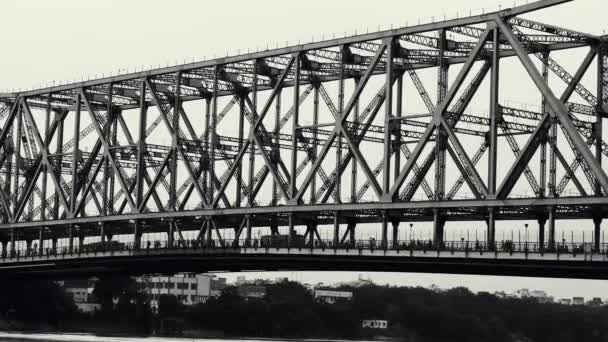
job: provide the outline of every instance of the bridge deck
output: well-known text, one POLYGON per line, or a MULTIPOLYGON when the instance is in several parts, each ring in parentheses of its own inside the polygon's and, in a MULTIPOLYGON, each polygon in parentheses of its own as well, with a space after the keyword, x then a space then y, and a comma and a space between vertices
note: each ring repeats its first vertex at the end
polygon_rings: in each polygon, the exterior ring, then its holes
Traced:
POLYGON ((153 245, 135 250, 128 243, 112 249, 101 248, 93 251, 75 250, 71 253, 67 250, 48 250, 41 255, 34 253, 6 256, 0 259, 0 273, 11 275, 39 276, 82 275, 109 273, 141 274, 148 273, 173 273, 181 271, 198 271, 317 270, 356 270, 410 272, 433 272, 464 274, 515 275, 529 276, 608 279, 608 245, 604 245, 600 251, 593 252, 582 247, 561 246, 549 251, 539 251, 536 244, 519 244, 506 248, 500 245, 495 252, 474 243, 451 243, 439 250, 423 245, 400 245, 385 249, 372 247, 367 243, 359 243, 353 247, 343 244, 336 248, 329 247, 329 242, 323 246, 288 248, 280 246, 263 247, 259 246, 243 247, 229 243, 224 247, 189 245, 169 247, 165 244, 153 245))

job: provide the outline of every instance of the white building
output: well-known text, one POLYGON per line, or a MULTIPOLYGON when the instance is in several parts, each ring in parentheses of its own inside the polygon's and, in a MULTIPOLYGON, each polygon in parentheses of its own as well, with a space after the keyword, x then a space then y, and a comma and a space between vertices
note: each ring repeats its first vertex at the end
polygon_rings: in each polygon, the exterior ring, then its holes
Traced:
POLYGON ((192 305, 205 302, 208 298, 218 296, 226 285, 226 278, 216 278, 215 275, 203 274, 186 273, 170 276, 149 276, 139 277, 135 280, 143 287, 150 298, 151 307, 158 308, 158 301, 161 295, 171 295, 176 297, 183 305, 192 305))
POLYGON ((266 288, 265 286, 257 285, 242 285, 237 288, 237 291, 238 295, 246 299, 254 298, 259 299, 264 298, 266 295, 266 288))
POLYGON ((101 310, 101 304, 97 303, 95 297, 94 299, 93 293, 95 286, 95 279, 79 279, 77 280, 66 280, 62 282, 62 286, 67 294, 71 295, 75 304, 79 310, 85 313, 91 313, 97 310, 101 310))
POLYGON ((349 291, 344 291, 322 290, 315 290, 314 295, 315 299, 328 304, 333 304, 339 301, 349 301, 353 298, 353 293, 349 291))

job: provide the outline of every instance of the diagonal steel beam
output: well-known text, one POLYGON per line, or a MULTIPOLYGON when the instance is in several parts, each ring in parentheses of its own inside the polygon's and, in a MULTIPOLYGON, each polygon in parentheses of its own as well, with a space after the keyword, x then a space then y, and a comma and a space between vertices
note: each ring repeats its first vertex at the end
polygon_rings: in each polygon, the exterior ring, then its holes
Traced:
MULTIPOLYGON (((580 134, 570 119, 568 110, 562 101, 559 100, 544 81, 523 47, 506 24, 499 17, 495 21, 515 51, 518 57, 537 87, 546 98, 552 114, 556 117, 572 140, 574 145, 585 161, 589 166, 604 191, 608 192, 608 177, 596 160, 592 153, 588 148, 580 134)), ((509 191, 512 189, 504 189, 509 191)))
POLYGON ((96 116, 90 103, 83 89, 80 90, 84 102, 92 122, 93 123, 104 148, 104 154, 116 175, 119 181, 120 186, 124 192, 124 195, 130 208, 134 211, 137 211, 137 207, 129 191, 125 180, 120 173, 119 167, 116 162, 110 151, 110 146, 105 137, 103 131, 99 125, 96 116))
MULTIPOLYGON (((384 200, 389 201, 393 201, 398 191, 413 167, 430 138, 435 129, 441 125, 441 120, 445 111, 449 106, 483 49, 491 31, 488 27, 482 35, 457 76, 442 102, 436 108, 433 114, 433 120, 430 122, 421 139, 412 153, 412 158, 408 159, 405 165, 396 179, 390 191, 384 200)), ((421 178, 426 176, 427 169, 422 172, 421 178)))
POLYGON ((382 44, 374 56, 371 63, 358 83, 356 88, 348 103, 340 120, 336 121, 336 126, 326 141, 324 145, 304 180, 298 192, 292 198, 291 203, 299 203, 310 183, 327 154, 341 129, 341 127, 348 117, 358 100, 362 92, 376 68, 386 48, 386 44, 382 44))

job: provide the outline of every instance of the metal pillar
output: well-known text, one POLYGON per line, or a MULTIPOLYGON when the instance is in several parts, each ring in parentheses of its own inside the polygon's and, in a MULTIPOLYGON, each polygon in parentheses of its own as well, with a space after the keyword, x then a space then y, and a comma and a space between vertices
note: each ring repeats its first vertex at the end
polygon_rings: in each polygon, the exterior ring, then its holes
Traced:
POLYGON ((289 222, 288 241, 288 247, 293 247, 293 245, 295 234, 295 215, 293 214, 292 213, 289 217, 289 222))
POLYGON ((543 252, 545 249, 545 226, 547 219, 546 217, 539 217, 537 221, 538 221, 538 230, 539 228, 538 235, 539 251, 543 252))
MULTIPOLYGON (((168 248, 173 248, 174 240, 174 225, 173 221, 169 221, 168 231, 167 234, 168 234, 167 245, 168 248)), ((207 230, 209 230, 209 226, 207 224, 207 230)))
POLYGON ((433 209, 433 214, 434 234, 433 243, 436 248, 441 249, 443 246, 443 242, 445 222, 445 218, 441 214, 439 209, 433 209))
POLYGON ((601 216, 597 216, 593 218, 594 228, 594 237, 593 241, 594 245, 593 247, 595 252, 599 252, 600 251, 601 233, 601 223, 603 219, 601 216))
POLYGON ((251 246, 252 232, 253 221, 253 217, 251 215, 247 215, 246 218, 246 246, 251 246))
POLYGON ((39 239, 38 254, 41 255, 43 254, 44 248, 44 228, 42 225, 39 230, 39 239))
POLYGON ((486 242, 488 246, 489 250, 495 250, 496 244, 495 236, 496 228, 495 224, 496 222, 495 213, 495 209, 493 208, 489 208, 488 210, 487 223, 487 230, 486 237, 487 241, 486 242))
POLYGON ((354 247, 356 243, 356 239, 355 235, 356 229, 356 223, 352 222, 349 222, 348 224, 349 236, 349 242, 351 247, 354 247))
POLYGON ((68 252, 71 253, 73 252, 73 232, 74 228, 73 225, 70 225, 68 229, 68 252))
POLYGON ((1 241, 2 245, 2 258, 7 258, 5 257, 9 256, 7 252, 8 250, 8 245, 9 241, 7 240, 3 240, 1 241))
POLYGON ((386 249, 388 245, 388 240, 387 242, 388 236, 388 214, 386 211, 382 211, 381 215, 382 221, 382 225, 381 248, 386 249))
POLYGON ((392 240, 393 248, 397 248, 399 245, 399 226, 400 222, 397 220, 393 220, 392 223, 392 240))
POLYGON ((141 245, 141 234, 142 234, 140 225, 142 225, 138 222, 136 220, 133 224, 133 250, 139 250, 141 245))
POLYGON ((549 226, 548 229, 549 233, 548 242, 548 246, 550 250, 554 250, 555 248, 555 208, 551 207, 548 210, 548 222, 549 226))
POLYGON ((340 240, 340 226, 338 212, 334 212, 333 223, 333 243, 334 249, 338 247, 340 240))

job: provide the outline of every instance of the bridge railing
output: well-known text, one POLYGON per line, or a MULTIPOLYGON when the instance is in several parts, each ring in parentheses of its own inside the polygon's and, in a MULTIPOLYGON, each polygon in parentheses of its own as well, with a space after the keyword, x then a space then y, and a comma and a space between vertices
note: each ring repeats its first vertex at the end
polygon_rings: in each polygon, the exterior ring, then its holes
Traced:
POLYGON ((113 252, 142 252, 182 250, 190 250, 194 251, 231 250, 236 251, 241 248, 253 249, 265 253, 272 249, 280 249, 343 250, 362 250, 375 251, 379 250, 396 251, 429 251, 481 253, 543 253, 566 254, 608 254, 608 243, 600 244, 599 249, 595 249, 592 243, 574 242, 560 242, 552 246, 546 243, 542 245, 535 242, 498 241, 492 246, 484 241, 449 241, 443 242, 438 245, 429 240, 407 240, 389 241, 387 245, 375 239, 362 239, 337 243, 332 240, 296 241, 259 239, 254 238, 249 241, 245 239, 233 240, 210 240, 206 241, 196 240, 153 240, 143 241, 137 245, 132 242, 108 241, 69 247, 45 248, 41 250, 34 248, 17 248, 11 251, 3 251, 1 255, 2 261, 25 260, 40 257, 88 256, 113 252))

